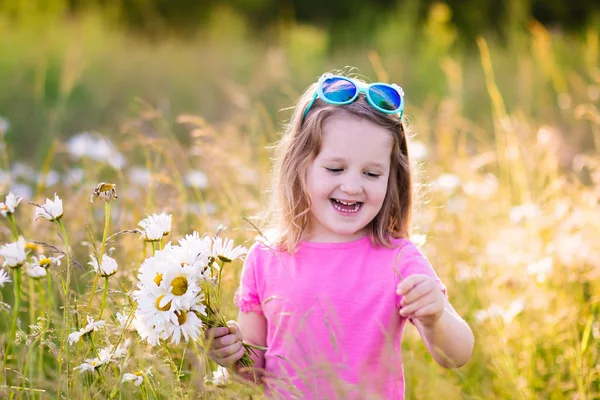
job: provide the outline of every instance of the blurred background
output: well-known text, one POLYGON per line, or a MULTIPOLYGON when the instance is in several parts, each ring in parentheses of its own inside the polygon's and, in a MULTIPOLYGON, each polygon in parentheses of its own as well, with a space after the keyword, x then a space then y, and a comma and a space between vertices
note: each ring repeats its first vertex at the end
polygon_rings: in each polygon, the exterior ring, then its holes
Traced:
MULTIPOLYGON (((477 345, 472 361, 459 371, 445 371, 435 366, 412 328, 404 341, 408 398, 547 398, 600 399, 600 166, 598 154, 600 147, 600 1, 474 0, 273 1, 269 0, 194 1, 176 0, 0 0, 0 131, 2 139, 1 193, 11 191, 37 202, 57 191, 65 200, 66 218, 76 243, 87 239, 86 223, 94 233, 102 232, 102 208, 88 205, 89 195, 98 181, 116 182, 120 194, 112 215, 116 229, 132 229, 145 214, 163 210, 174 214, 174 240, 194 229, 213 233, 222 225, 249 246, 256 232, 249 222, 266 207, 271 150, 299 95, 326 70, 341 69, 368 79, 395 82, 404 88, 411 131, 411 156, 420 172, 420 205, 415 217, 415 236, 448 287, 450 299, 475 330, 477 345)), ((139 257, 135 238, 116 251, 129 264, 119 278, 129 286, 139 257)), ((50 234, 46 227, 21 217, 36 235, 50 234)), ((237 285, 239 270, 230 272, 229 299, 237 285)), ((234 318, 236 310, 230 302, 228 311, 234 318)))

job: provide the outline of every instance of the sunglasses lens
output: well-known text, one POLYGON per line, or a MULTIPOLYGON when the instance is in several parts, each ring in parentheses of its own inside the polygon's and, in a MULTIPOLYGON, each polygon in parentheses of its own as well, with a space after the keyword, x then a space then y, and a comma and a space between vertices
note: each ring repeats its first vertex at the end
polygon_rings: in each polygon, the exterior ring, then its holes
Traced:
POLYGON ((331 78, 324 80, 322 88, 323 94, 326 98, 328 100, 332 102, 341 103, 349 101, 353 99, 356 95, 357 91, 357 87, 351 82, 347 80, 339 78, 331 78))
POLYGON ((369 94, 372 101, 379 107, 384 110, 391 111, 395 111, 399 109, 401 104, 401 99, 400 95, 398 91, 392 87, 387 85, 373 85, 369 90, 369 94))

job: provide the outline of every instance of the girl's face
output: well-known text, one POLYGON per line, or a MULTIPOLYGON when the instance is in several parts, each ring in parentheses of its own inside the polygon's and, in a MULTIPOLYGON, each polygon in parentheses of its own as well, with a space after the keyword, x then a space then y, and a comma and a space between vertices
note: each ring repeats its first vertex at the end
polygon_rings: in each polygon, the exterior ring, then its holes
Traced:
POLYGON ((368 121, 349 116, 337 116, 328 120, 324 126, 321 151, 307 169, 307 189, 312 202, 310 214, 311 229, 305 239, 316 242, 344 242, 359 239, 367 234, 367 226, 376 217, 384 202, 390 170, 390 163, 393 139, 389 131, 368 121))

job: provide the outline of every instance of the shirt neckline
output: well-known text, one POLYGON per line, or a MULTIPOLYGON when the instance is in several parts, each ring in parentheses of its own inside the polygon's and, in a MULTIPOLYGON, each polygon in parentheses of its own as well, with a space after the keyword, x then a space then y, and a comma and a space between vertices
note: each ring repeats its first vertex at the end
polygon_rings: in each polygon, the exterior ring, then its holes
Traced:
POLYGON ((300 247, 303 247, 319 249, 340 249, 354 247, 364 244, 366 242, 370 242, 370 235, 366 235, 361 238, 346 242, 316 242, 304 241, 304 240, 300 242, 300 247))

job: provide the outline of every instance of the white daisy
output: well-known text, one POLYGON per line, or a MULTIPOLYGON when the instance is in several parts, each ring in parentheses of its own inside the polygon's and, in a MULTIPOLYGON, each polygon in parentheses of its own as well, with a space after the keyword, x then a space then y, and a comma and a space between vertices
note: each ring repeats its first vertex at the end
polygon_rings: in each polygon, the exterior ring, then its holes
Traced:
POLYGON ((93 372, 98 368, 104 364, 100 359, 96 358, 92 359, 86 359, 86 362, 76 367, 74 367, 74 370, 79 370, 80 374, 86 372, 86 371, 93 372))
POLYGON ((35 215, 36 219, 40 217, 43 217, 48 220, 51 221, 59 220, 63 215, 63 205, 62 200, 55 193, 54 198, 54 202, 47 198, 45 204, 41 206, 36 205, 35 215))
POLYGON ((20 237, 17 241, 12 243, 6 244, 0 248, 0 255, 4 258, 3 267, 9 266, 11 268, 17 268, 22 266, 26 259, 25 242, 24 237, 20 237))
POLYGON ((0 287, 3 287, 4 285, 4 284, 12 282, 10 277, 4 269, 0 269, 0 287))
POLYGON ((219 365, 216 370, 212 372, 212 378, 208 377, 205 377, 205 383, 210 383, 214 385, 226 385, 228 382, 228 374, 227 369, 219 365))
POLYGON ((23 198, 19 196, 15 196, 11 191, 6 197, 5 202, 0 202, 0 214, 6 218, 9 214, 14 214, 15 210, 23 198))
POLYGON ((105 321, 101 320, 95 322, 93 318, 87 315, 88 324, 83 328, 78 331, 71 333, 68 338, 70 346, 71 344, 79 342, 80 338, 84 335, 92 331, 96 331, 105 324, 105 321))
POLYGON ((26 274, 30 277, 34 279, 38 279, 47 276, 46 269, 41 267, 38 265, 30 265, 26 264, 26 269, 25 267, 26 274))
POLYGON ((122 378, 122 382, 132 381, 135 385, 136 386, 140 386, 143 382, 143 375, 140 373, 142 372, 138 372, 134 374, 132 373, 125 373, 122 378))
POLYGON ((174 310, 185 309, 189 309, 197 301, 196 298, 201 289, 198 285, 196 277, 197 277, 196 269, 190 266, 185 265, 183 266, 170 264, 163 272, 161 282, 156 288, 150 289, 164 296, 159 301, 159 307, 163 307, 168 303, 173 303, 174 310))
POLYGON ((64 255, 60 255, 57 257, 47 257, 42 254, 43 255, 37 256, 32 256, 33 261, 32 266, 33 267, 37 266, 40 267, 44 268, 48 268, 51 266, 60 266, 61 264, 61 259, 64 255))
POLYGON ((156 329, 156 326, 152 327, 147 325, 137 318, 134 323, 136 330, 141 339, 145 341, 152 346, 158 345, 162 331, 156 329))
POLYGON ((153 376, 151 371, 152 367, 153 366, 149 366, 145 371, 139 371, 135 373, 126 373, 123 375, 122 382, 133 381, 136 386, 140 386, 143 381, 145 375, 153 376))
POLYGON ((92 266, 98 275, 104 277, 108 277, 113 275, 117 272, 118 266, 117 262, 111 257, 106 254, 105 253, 102 257, 101 265, 98 265, 98 261, 94 255, 90 255, 92 260, 87 264, 92 266))
POLYGON ((158 250, 154 255, 144 260, 139 270, 138 279, 142 285, 148 287, 161 285, 162 277, 162 273, 165 269, 165 265, 173 264, 180 265, 177 252, 172 247, 170 243, 168 243, 163 250, 158 250))
POLYGON ((231 262, 245 254, 248 250, 242 246, 238 246, 234 248, 234 241, 230 239, 218 237, 214 237, 213 242, 212 253, 213 257, 217 258, 224 262, 231 262))
POLYGON ((120 347, 115 350, 113 345, 109 345, 108 347, 100 349, 98 358, 103 362, 107 364, 107 363, 112 362, 117 363, 118 358, 124 357, 127 353, 127 349, 120 347))
POLYGON ((210 237, 206 236, 200 237, 198 233, 194 231, 192 234, 188 234, 183 238, 179 240, 179 250, 178 250, 182 263, 188 264, 198 268, 203 269, 208 265, 209 260, 212 255, 211 245, 212 243, 210 237))
POLYGON ((173 344, 178 345, 180 342, 182 335, 186 342, 190 340, 196 340, 200 334, 203 327, 202 321, 199 319, 193 311, 178 310, 174 312, 176 319, 175 321, 171 321, 172 323, 167 325, 166 330, 167 334, 167 338, 170 337, 173 344))
POLYGON ((142 234, 142 239, 146 241, 157 241, 161 240, 163 236, 165 236, 169 234, 171 230, 172 218, 171 214, 162 213, 160 214, 153 214, 142 220, 137 224, 144 230, 140 233, 142 234))
POLYGON ((104 182, 100 182, 96 187, 93 192, 90 198, 90 202, 92 203, 95 196, 107 202, 112 200, 118 198, 116 190, 116 184, 108 183, 104 182))

